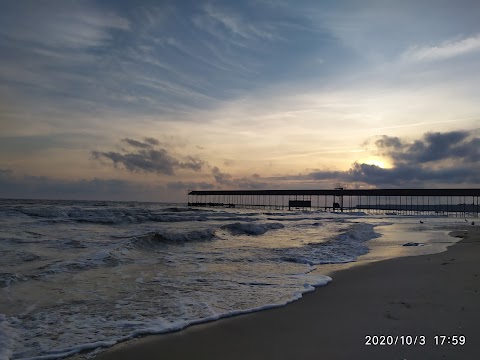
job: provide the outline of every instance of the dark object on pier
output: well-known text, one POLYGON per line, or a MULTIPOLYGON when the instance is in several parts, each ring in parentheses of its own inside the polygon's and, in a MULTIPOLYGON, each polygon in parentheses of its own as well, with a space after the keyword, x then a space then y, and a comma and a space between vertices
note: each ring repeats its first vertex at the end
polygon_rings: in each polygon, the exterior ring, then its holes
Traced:
POLYGON ((289 209, 294 208, 310 208, 311 206, 311 201, 297 200, 289 200, 289 209))

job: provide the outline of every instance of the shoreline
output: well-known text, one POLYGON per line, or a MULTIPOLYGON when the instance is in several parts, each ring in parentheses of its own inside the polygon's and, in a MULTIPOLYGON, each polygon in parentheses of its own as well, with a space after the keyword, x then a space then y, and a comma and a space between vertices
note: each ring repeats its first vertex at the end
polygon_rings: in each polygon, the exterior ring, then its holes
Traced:
MULTIPOLYGON (((194 358, 207 359, 234 358, 291 359, 300 357, 310 359, 341 359, 358 358, 359 353, 369 359, 437 359, 441 358, 462 359, 480 358, 480 345, 476 344, 480 334, 480 290, 480 228, 465 226, 451 233, 464 238, 448 247, 445 252, 361 263, 334 271, 334 280, 329 284, 304 295, 301 299, 284 306, 194 325, 180 331, 157 335, 151 335, 117 344, 94 357, 99 360, 139 358, 147 359, 160 357, 181 359, 194 358), (425 336, 426 345, 365 346, 366 335, 425 336), (466 335, 466 343, 462 346, 454 346, 450 344, 436 345, 434 337, 443 335, 466 335)), ((84 358, 80 353, 71 359, 84 358)))
MULTIPOLYGON (((401 244, 398 243, 387 246, 387 249, 377 243, 379 239, 384 239, 384 233, 381 237, 372 239, 367 242, 369 249, 369 253, 359 256, 356 261, 345 263, 320 264, 314 272, 331 277, 337 272, 368 264, 406 257, 430 255, 445 252, 451 246, 460 241, 463 236, 456 236, 458 232, 462 232, 465 227, 464 225, 455 230, 451 229, 436 230, 436 237, 442 232, 450 241, 437 241, 426 245, 429 247, 433 245, 438 247, 436 249, 426 248, 424 242, 417 246, 402 246, 406 241, 401 244), (443 248, 437 246, 442 243, 443 248)), ((418 235, 412 232, 408 235, 418 235)), ((389 238, 386 242, 391 242, 389 238)))

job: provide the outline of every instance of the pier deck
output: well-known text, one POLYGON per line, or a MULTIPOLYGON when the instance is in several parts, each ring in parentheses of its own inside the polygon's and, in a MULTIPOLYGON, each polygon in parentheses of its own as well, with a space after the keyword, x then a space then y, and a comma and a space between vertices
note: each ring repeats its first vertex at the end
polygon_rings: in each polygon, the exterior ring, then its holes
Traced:
POLYGON ((480 212, 480 189, 340 189, 309 190, 212 190, 192 191, 188 192, 188 205, 200 207, 227 207, 285 209, 306 209, 339 212, 347 212, 362 211, 370 213, 383 213, 392 215, 397 214, 431 214, 478 217, 480 212))

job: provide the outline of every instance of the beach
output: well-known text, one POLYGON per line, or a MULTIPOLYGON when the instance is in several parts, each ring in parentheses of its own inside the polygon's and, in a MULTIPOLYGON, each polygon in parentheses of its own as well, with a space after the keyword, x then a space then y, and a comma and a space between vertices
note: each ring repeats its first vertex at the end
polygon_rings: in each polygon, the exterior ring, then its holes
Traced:
POLYGON ((145 337, 120 344, 96 356, 96 360, 125 359, 139 358, 147 359, 294 359, 480 359, 480 229, 477 225, 456 229, 452 235, 463 239, 449 247, 446 252, 428 255, 404 257, 369 263, 334 272, 331 283, 303 296, 303 298, 286 306, 192 326, 179 332, 145 337))

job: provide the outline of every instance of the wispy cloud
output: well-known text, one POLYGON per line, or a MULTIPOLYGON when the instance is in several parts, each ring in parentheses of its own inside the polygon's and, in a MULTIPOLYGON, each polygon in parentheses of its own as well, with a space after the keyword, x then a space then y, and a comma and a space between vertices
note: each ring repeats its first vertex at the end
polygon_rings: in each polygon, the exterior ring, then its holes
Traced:
POLYGON ((459 40, 451 40, 445 41, 440 44, 431 46, 414 46, 408 49, 402 56, 403 59, 409 61, 431 61, 448 59, 480 50, 480 34, 478 34, 473 36, 459 40))
POLYGON ((97 8, 92 8, 85 2, 56 2, 54 12, 51 8, 37 2, 29 2, 28 4, 24 4, 10 8, 13 14, 10 14, 10 19, 1 19, 7 26, 3 27, 0 33, 8 39, 57 48, 66 48, 75 49, 100 45, 111 38, 110 30, 130 30, 130 22, 126 19, 111 12, 102 12, 97 8), (43 21, 38 21, 39 17, 43 21))
POLYGON ((205 14, 215 22, 220 24, 232 34, 247 39, 251 39, 258 38, 270 40, 277 38, 271 31, 267 30, 265 26, 259 26, 247 21, 220 8, 212 6, 210 3, 205 6, 205 14))

